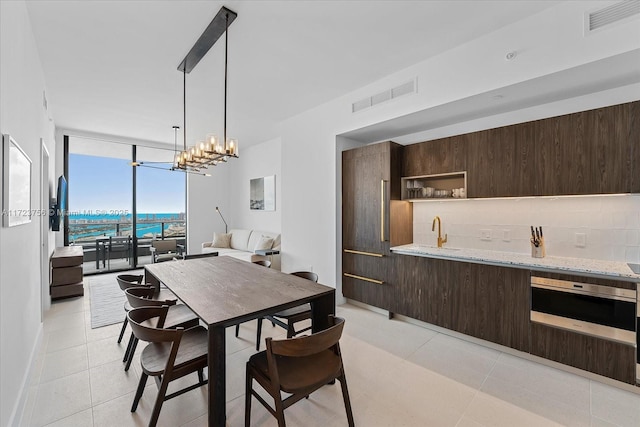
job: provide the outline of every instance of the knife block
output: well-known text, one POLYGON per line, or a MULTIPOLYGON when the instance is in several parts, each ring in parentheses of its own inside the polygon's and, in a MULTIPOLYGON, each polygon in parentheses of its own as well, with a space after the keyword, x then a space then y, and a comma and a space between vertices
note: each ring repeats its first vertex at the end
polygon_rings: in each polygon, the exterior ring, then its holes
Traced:
POLYGON ((537 248, 532 242, 531 245, 531 256, 534 258, 544 258, 546 255, 546 253, 544 241, 544 237, 543 237, 541 238, 540 239, 540 244, 537 248))

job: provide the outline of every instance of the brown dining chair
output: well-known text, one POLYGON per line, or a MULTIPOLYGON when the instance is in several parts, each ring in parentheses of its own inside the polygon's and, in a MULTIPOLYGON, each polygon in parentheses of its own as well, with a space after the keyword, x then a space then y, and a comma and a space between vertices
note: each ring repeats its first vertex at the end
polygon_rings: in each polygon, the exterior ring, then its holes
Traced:
POLYGON ((183 258, 185 260, 195 259, 204 258, 214 257, 218 256, 218 252, 214 252, 212 253, 208 253, 192 254, 184 255, 183 258))
POLYGON ((246 365, 245 427, 250 426, 251 402, 253 396, 277 419, 279 427, 285 427, 284 410, 335 379, 340 381, 349 426, 353 427, 354 423, 339 343, 344 326, 344 319, 330 316, 330 327, 320 332, 311 335, 281 340, 266 339, 266 350, 252 355, 246 365), (271 407, 253 387, 253 378, 273 397, 275 408, 271 407), (289 394, 283 401, 281 391, 289 394))
POLYGON ((253 261, 253 264, 255 264, 269 268, 271 267, 271 261, 267 260, 256 260, 258 261, 253 261))
MULTIPOLYGON (((119 287, 123 292, 132 287, 149 286, 141 284, 144 277, 143 275, 121 274, 116 277, 119 287)), ((161 288, 159 292, 154 292, 153 298, 156 299, 165 301, 172 300, 177 301, 177 297, 172 292, 165 288, 161 288)), ((118 340, 116 342, 121 343, 128 321, 126 314, 130 311, 131 307, 128 301, 125 298, 124 306, 125 316, 118 340)), ((123 360, 124 363, 132 343, 131 338, 125 351, 125 357, 123 360)))
MULTIPOLYGON (((155 289, 148 287, 133 287, 126 289, 125 294, 128 302, 132 308, 149 307, 159 307, 166 305, 169 307, 166 319, 164 324, 164 328, 171 329, 178 327, 190 328, 199 325, 199 319, 188 307, 183 304, 176 304, 176 300, 165 300, 167 301, 152 299, 155 289)), ((126 362, 125 371, 128 371, 137 347, 138 340, 132 332, 129 345, 122 362, 126 362)))
MULTIPOLYGON (((291 338, 303 332, 311 330, 312 325, 296 331, 294 324, 311 318, 311 307, 308 303, 295 307, 258 319, 256 346, 256 350, 259 350, 261 339, 262 323, 263 319, 270 320, 273 326, 277 325, 287 330, 287 338, 291 338)), ((304 271, 297 272, 289 273, 291 274, 318 283, 318 276, 316 273, 304 271)))
MULTIPOLYGON (((271 267, 271 262, 268 260, 256 260, 258 261, 253 261, 252 263, 257 265, 269 268, 271 267)), ((238 323, 235 328, 235 337, 239 337, 239 330, 240 326, 238 323)), ((258 320, 258 327, 260 327, 260 320, 258 320)))
MULTIPOLYGON (((116 278, 120 289, 124 292, 127 288, 141 286, 142 281, 144 277, 143 275, 120 274, 116 278)), ((131 308, 125 300, 124 308, 125 312, 125 316, 119 336, 117 342, 120 343, 124 335, 128 321, 126 315, 126 314, 131 308)))
POLYGON ((138 339, 149 343, 143 350, 140 357, 142 372, 131 410, 135 412, 143 393, 149 376, 156 377, 158 392, 148 427, 156 427, 162 406, 165 401, 206 384, 208 380, 204 378, 204 369, 208 366, 207 355, 208 348, 207 329, 201 326, 188 329, 180 327, 173 329, 164 329, 169 307, 163 307, 144 307, 132 309, 127 315, 133 331, 138 339), (167 389, 170 382, 183 377, 194 372, 198 372, 198 382, 190 386, 167 395, 167 389), (155 327, 145 324, 155 318, 159 319, 155 327))

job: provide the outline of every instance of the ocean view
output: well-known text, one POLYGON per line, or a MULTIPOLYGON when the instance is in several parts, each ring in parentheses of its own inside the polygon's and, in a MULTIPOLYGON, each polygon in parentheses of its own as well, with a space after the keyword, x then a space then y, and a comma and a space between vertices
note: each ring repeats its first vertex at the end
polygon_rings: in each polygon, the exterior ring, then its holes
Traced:
MULTIPOLYGON (((69 241, 93 241, 97 236, 132 236, 132 214, 106 213, 95 211, 79 213, 72 213, 68 214, 69 222, 69 241)), ((147 238, 160 237, 163 233, 165 237, 171 237, 184 236, 186 219, 184 213, 141 213, 136 216, 137 225, 136 234, 137 238, 147 238)))

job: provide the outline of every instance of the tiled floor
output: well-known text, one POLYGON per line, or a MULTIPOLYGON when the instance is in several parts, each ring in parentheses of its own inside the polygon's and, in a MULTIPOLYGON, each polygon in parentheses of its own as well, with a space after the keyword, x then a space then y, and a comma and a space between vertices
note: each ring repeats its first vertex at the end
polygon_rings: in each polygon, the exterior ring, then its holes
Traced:
MULTIPOLYGON (((640 396, 635 394, 398 320, 389 320, 384 316, 350 305, 338 306, 338 314, 346 318, 345 332, 341 341, 356 425, 363 427, 388 426, 446 426, 469 427, 494 426, 640 426, 640 396)), ((89 295, 55 303, 45 317, 43 346, 36 363, 23 419, 26 426, 146 426, 156 393, 156 385, 150 381, 137 412, 131 413, 130 408, 140 372, 138 359, 129 373, 124 373, 122 362, 123 346, 115 343, 121 324, 91 330, 89 318, 89 295)), ((244 414, 244 364, 254 351, 255 321, 242 325, 240 338, 235 338, 231 327, 227 335, 227 414, 229 426, 242 426, 244 414)), ((326 387, 288 409, 285 414, 289 426, 346 426, 346 419, 339 385, 326 387)), ((206 387, 189 392, 165 403, 160 416, 159 426, 206 426, 206 387)), ((252 407, 252 426, 276 426, 274 418, 254 399, 252 407)), ((284 330, 265 324, 265 332, 281 336, 284 330)))

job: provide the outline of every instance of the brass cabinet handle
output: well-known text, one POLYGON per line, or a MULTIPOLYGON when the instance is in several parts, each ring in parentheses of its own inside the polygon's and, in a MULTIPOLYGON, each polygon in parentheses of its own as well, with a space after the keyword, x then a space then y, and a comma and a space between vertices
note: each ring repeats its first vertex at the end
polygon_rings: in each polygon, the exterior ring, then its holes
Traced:
POLYGON ((380 214, 381 220, 380 232, 381 238, 381 242, 385 242, 384 229, 384 185, 385 181, 381 179, 381 199, 380 204, 381 210, 380 214))
POLYGON ((345 254, 346 253, 362 255, 376 257, 382 257, 385 255, 381 254, 368 252, 352 250, 348 249, 344 249, 345 254))
POLYGON ((369 282, 374 283, 379 285, 383 285, 384 283, 385 282, 374 279, 369 278, 348 273, 343 273, 344 276, 352 278, 369 282))

